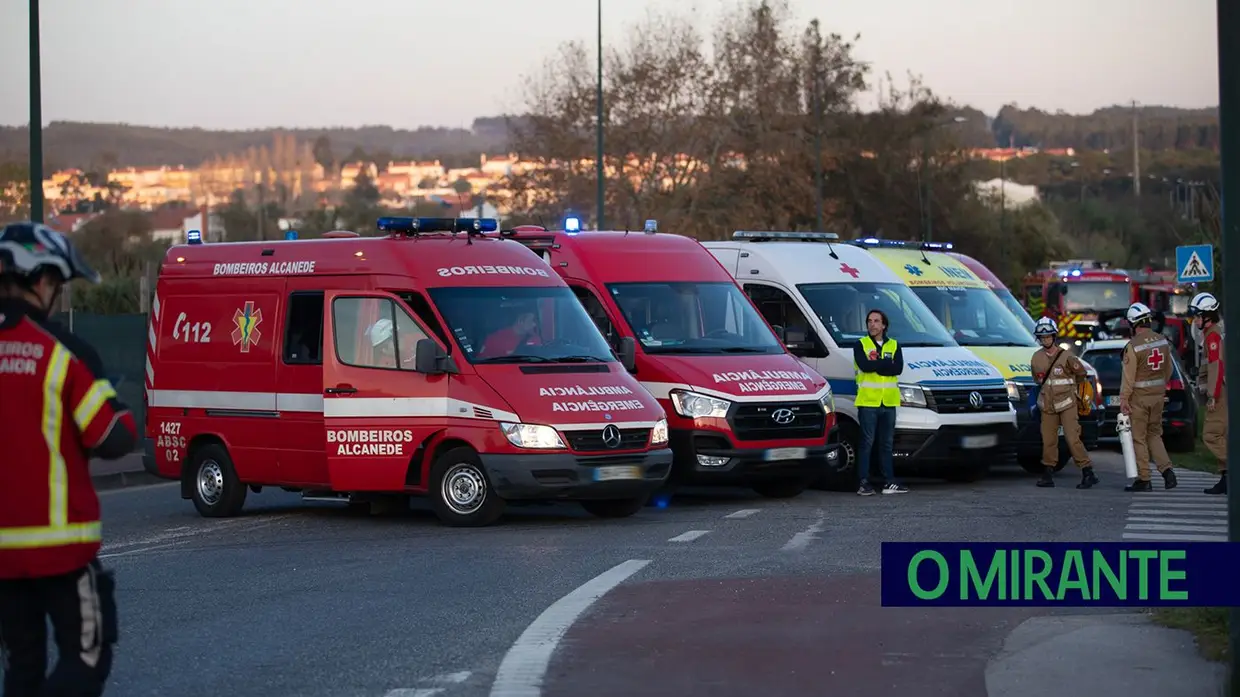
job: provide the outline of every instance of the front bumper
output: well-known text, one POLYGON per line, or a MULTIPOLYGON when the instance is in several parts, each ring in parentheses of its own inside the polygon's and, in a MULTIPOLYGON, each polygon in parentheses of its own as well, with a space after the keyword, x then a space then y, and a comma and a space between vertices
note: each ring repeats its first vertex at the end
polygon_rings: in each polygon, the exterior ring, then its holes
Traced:
POLYGON ((670 434, 670 440, 675 457, 672 479, 675 484, 694 485, 742 486, 766 480, 801 477, 816 478, 829 468, 833 469, 840 456, 839 428, 835 425, 824 442, 808 446, 735 448, 726 435, 717 431, 673 429, 670 434), (702 463, 701 458, 718 458, 724 460, 720 464, 702 463))
POLYGON ((930 466, 937 469, 952 468, 977 462, 981 460, 991 463, 1010 457, 1013 451, 1016 428, 1009 424, 989 424, 972 426, 958 425, 946 425, 934 430, 895 429, 893 448, 893 464, 897 467, 919 467, 930 466))
POLYGON ((592 456, 563 453, 481 454, 480 458, 497 495, 508 500, 602 500, 634 498, 648 494, 660 488, 668 480, 673 458, 671 448, 643 452, 592 456))

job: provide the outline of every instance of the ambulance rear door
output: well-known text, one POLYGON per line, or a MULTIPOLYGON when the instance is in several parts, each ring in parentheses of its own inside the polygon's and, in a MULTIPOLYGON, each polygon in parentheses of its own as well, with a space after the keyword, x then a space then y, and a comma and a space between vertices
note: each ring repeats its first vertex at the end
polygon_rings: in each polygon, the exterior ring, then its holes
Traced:
POLYGON ((327 463, 332 489, 339 492, 360 491, 402 492, 408 488, 423 489, 419 471, 409 472, 409 466, 418 446, 447 424, 449 378, 447 374, 427 375, 414 371, 416 342, 431 336, 406 310, 396 296, 380 291, 326 291, 323 375, 323 409, 326 431, 327 463))

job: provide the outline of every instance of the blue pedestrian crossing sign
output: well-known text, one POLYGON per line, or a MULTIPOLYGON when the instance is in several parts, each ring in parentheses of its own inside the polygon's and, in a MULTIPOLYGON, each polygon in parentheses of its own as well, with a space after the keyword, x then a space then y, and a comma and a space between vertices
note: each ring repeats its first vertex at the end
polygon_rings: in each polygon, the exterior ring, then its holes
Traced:
POLYGON ((1176 250, 1177 283, 1196 283, 1213 281, 1214 277, 1213 264, 1213 247, 1209 244, 1177 246, 1176 250))

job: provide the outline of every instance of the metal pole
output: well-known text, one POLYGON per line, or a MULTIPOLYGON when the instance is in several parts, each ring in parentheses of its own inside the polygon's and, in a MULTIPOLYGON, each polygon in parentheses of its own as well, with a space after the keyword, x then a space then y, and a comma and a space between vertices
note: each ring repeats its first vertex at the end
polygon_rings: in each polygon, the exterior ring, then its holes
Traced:
POLYGON ((43 162, 41 96, 40 37, 39 6, 38 0, 29 0, 29 16, 30 120, 29 127, 30 189, 31 221, 44 223, 43 162))
POLYGON ((597 29, 597 116, 596 132, 597 139, 596 158, 597 194, 597 229, 605 229, 604 215, 605 195, 604 147, 604 128, 603 77, 602 0, 598 0, 597 7, 598 24, 597 29))
POLYGON ((823 172, 821 134, 822 122, 821 82, 815 65, 815 72, 813 76, 813 92, 814 143, 815 191, 816 231, 824 231, 823 172))
MULTIPOLYGON (((1221 159, 1222 188, 1220 194, 1221 259, 1225 259, 1231 252, 1240 251, 1240 218, 1236 207, 1226 208, 1225 201, 1240 201, 1240 126, 1240 53, 1240 6, 1232 0, 1217 0, 1221 159)), ((1225 325, 1240 326, 1240 275, 1228 274, 1223 280, 1223 318, 1225 325)), ((1230 692, 1233 697, 1240 697, 1240 673, 1237 669, 1237 654, 1240 650, 1240 608, 1231 608, 1230 613, 1230 692)), ((1228 493, 1229 540, 1233 543, 1240 542, 1240 492, 1232 481, 1228 493)), ((1240 342, 1227 342, 1225 346, 1224 365, 1240 366, 1240 342)), ((1240 446, 1240 433, 1230 427, 1232 421, 1240 422, 1240 418, 1232 419, 1229 411, 1227 448, 1234 453, 1240 446)), ((1233 380, 1231 385, 1226 386, 1228 404, 1240 399, 1240 382, 1233 380)))

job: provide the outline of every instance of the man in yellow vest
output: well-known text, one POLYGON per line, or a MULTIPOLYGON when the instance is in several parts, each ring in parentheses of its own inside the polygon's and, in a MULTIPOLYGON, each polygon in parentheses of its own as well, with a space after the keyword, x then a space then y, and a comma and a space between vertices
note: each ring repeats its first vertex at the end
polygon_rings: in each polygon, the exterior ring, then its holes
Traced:
POLYGON ((876 492, 869 482, 874 450, 878 450, 884 482, 881 492, 885 494, 907 493, 908 489, 896 481, 892 462, 897 408, 901 402, 898 381, 903 369, 903 355, 895 339, 886 336, 890 321, 882 311, 873 308, 867 315, 867 336, 862 337, 854 348, 854 360, 856 367, 857 393, 855 402, 861 433, 861 441, 858 445, 855 464, 859 482, 858 495, 871 496, 876 492))

